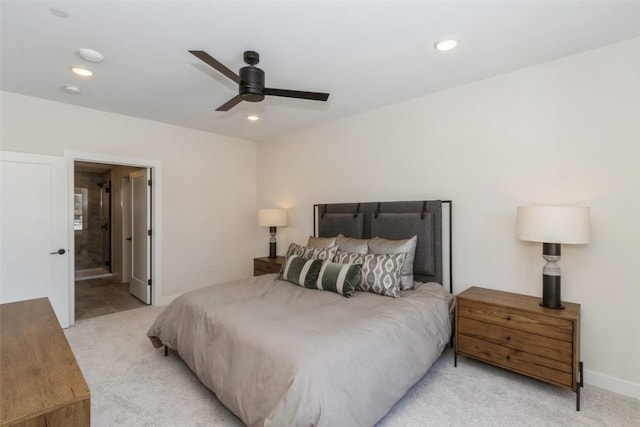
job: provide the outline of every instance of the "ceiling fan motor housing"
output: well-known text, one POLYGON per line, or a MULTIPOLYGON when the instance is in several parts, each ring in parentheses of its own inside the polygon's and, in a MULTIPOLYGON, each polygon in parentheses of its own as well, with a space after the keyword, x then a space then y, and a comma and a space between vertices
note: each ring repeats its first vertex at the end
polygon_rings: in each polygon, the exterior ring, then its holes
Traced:
POLYGON ((255 102, 259 102, 263 100, 265 96, 264 92, 265 86, 265 78, 263 70, 254 66, 250 65, 240 69, 239 76, 240 78, 239 93, 244 101, 255 102))

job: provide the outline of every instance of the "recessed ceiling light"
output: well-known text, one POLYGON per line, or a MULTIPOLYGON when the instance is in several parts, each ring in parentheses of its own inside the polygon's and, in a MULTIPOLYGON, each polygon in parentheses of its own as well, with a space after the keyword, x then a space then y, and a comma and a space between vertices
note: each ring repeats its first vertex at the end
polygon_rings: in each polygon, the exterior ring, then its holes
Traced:
POLYGON ((249 121, 257 121, 259 120, 259 116, 255 115, 248 115, 247 118, 249 121))
POLYGON ((52 14, 53 14, 58 17, 63 18, 68 18, 69 16, 69 14, 64 11, 55 8, 51 8, 50 10, 52 14))
POLYGON ((104 60, 104 56, 99 52, 91 49, 85 48, 80 48, 78 51, 79 56, 83 59, 89 62, 95 63, 99 63, 103 61, 104 60))
POLYGON ((75 85, 64 85, 63 88, 67 93, 75 95, 80 94, 80 92, 81 92, 79 87, 75 85))
POLYGON ((74 66, 70 68, 72 72, 73 72, 78 75, 85 77, 89 77, 93 75, 93 72, 90 70, 86 68, 74 66))
POLYGON ((443 39, 436 42, 434 46, 436 50, 441 51, 448 51, 453 49, 458 45, 458 41, 454 39, 443 39))

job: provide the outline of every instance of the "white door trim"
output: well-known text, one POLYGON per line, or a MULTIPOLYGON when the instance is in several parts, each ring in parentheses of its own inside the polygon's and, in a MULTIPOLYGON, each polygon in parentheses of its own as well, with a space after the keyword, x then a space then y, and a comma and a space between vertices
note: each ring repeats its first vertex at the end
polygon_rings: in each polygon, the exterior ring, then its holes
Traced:
MULTIPOLYGON (((147 168, 152 169, 152 205, 153 233, 151 257, 153 285, 152 294, 152 305, 157 306, 162 305, 162 267, 161 263, 162 257, 162 173, 161 162, 156 160, 115 156, 104 154, 73 151, 65 151, 64 155, 67 160, 68 186, 68 200, 69 212, 73 212, 74 174, 74 161, 81 161, 147 168)), ((69 324, 73 325, 75 321, 75 290, 74 275, 69 273, 69 324)), ((69 224, 69 244, 71 254, 75 254, 75 244, 71 217, 69 224)), ((69 272, 75 272, 74 256, 69 256, 69 272)))

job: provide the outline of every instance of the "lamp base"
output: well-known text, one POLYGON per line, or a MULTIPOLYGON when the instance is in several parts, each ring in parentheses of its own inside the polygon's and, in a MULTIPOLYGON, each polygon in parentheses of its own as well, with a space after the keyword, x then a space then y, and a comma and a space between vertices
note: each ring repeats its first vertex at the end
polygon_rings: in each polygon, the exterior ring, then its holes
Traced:
POLYGON ((539 304, 540 306, 553 309, 565 309, 564 305, 562 305, 561 300, 561 276, 558 276, 543 274, 543 295, 542 300, 539 304))
POLYGON ((560 306, 556 307, 551 307, 544 305, 543 301, 540 301, 539 304, 539 306, 546 308, 555 309, 565 309, 565 306, 561 304, 560 306))
POLYGON ((270 227, 270 231, 269 252, 269 258, 277 258, 276 243, 277 242, 276 237, 276 232, 277 228, 275 227, 270 227))
POLYGON ((269 247, 269 258, 277 258, 276 251, 276 242, 270 242, 269 247))

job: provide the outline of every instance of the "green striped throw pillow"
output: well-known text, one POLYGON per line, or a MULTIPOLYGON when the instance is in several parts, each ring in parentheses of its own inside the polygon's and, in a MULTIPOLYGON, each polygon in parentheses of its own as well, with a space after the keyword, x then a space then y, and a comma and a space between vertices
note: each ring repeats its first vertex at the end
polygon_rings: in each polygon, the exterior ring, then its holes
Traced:
POLYGON ((305 259, 297 255, 292 255, 287 257, 283 268, 282 277, 285 280, 300 286, 308 288, 315 288, 318 274, 322 266, 322 260, 305 259))
POLYGON ((316 289, 331 291, 350 298, 355 292, 357 284, 360 283, 362 271, 361 265, 357 264, 341 264, 325 261, 320 270, 316 284, 316 289))

